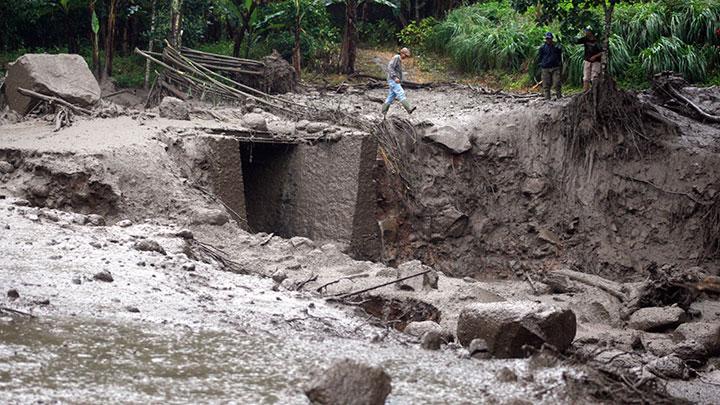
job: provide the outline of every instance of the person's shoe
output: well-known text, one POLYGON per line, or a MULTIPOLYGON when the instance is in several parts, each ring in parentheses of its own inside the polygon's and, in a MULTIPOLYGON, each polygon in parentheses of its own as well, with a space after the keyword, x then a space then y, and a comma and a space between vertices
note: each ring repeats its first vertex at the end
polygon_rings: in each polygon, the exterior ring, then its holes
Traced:
POLYGON ((401 103, 405 109, 408 113, 408 114, 412 114, 415 111, 416 107, 412 106, 411 105, 408 100, 405 100, 401 102, 401 103))
POLYGON ((382 112, 384 118, 387 114, 389 110, 390 106, 390 104, 384 103, 382 107, 382 112))

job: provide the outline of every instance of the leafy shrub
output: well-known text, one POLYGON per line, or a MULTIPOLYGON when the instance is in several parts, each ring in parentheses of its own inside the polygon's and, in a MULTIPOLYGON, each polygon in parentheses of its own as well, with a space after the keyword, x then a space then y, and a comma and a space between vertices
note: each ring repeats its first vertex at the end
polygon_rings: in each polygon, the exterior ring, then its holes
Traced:
POLYGON ((421 20, 420 22, 414 21, 404 27, 397 35, 399 42, 403 45, 409 47, 424 48, 429 37, 433 29, 437 24, 437 20, 432 17, 428 17, 421 20))
POLYGON ((669 37, 662 37, 655 43, 641 52, 639 56, 643 67, 648 75, 668 70, 670 70, 680 73, 687 79, 691 81, 701 80, 705 78, 707 69, 707 58, 705 54, 696 47, 687 44, 675 36, 669 37))

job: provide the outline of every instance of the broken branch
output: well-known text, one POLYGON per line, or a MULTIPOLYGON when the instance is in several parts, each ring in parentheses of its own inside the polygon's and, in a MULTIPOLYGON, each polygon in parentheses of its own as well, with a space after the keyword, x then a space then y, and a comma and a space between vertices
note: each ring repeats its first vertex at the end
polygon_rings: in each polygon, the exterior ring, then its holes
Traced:
POLYGON ((390 285, 416 277, 424 275, 430 272, 432 270, 425 270, 425 271, 412 275, 397 279, 393 281, 384 283, 367 288, 361 290, 340 295, 336 298, 343 299, 370 291, 386 286, 390 285))
POLYGON ((21 94, 30 97, 48 102, 50 104, 59 104, 68 108, 69 108, 75 112, 87 115, 91 115, 91 112, 88 110, 77 106, 60 98, 46 95, 38 93, 34 91, 20 87, 16 90, 21 94))

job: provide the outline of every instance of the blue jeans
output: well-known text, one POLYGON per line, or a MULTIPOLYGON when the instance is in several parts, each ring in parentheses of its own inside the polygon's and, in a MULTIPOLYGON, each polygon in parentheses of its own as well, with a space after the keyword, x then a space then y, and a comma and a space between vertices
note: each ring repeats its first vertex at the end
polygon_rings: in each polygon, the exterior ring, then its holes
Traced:
POLYGON ((388 96, 385 102, 386 104, 390 104, 397 98, 401 102, 406 99, 405 93, 400 83, 398 83, 391 79, 392 80, 388 80, 389 90, 388 96))

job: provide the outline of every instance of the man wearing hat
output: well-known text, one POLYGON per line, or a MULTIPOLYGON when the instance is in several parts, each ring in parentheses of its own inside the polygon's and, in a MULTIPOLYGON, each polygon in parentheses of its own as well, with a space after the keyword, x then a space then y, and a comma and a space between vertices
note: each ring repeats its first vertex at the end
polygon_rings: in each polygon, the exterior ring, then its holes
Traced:
POLYGON ((387 77, 389 88, 389 93, 387 98, 382 107, 383 116, 385 116, 389 110, 391 103, 397 98, 408 113, 411 114, 415 109, 406 98, 405 93, 401 85, 403 77, 402 66, 401 61, 412 56, 408 48, 402 48, 399 53, 394 56, 389 63, 387 69, 387 77))
POLYGON ((584 36, 577 41, 578 44, 584 45, 583 79, 583 90, 587 92, 591 88, 591 84, 600 74, 602 69, 601 60, 603 51, 601 46, 599 44, 595 35, 590 26, 587 26, 584 30, 584 36))
POLYGON ((545 34, 545 43, 539 48, 538 59, 539 65, 542 71, 542 84, 544 96, 548 101, 551 97, 551 89, 555 88, 557 99, 562 97, 561 92, 562 52, 562 48, 559 44, 555 44, 553 40, 553 35, 550 31, 545 34))

